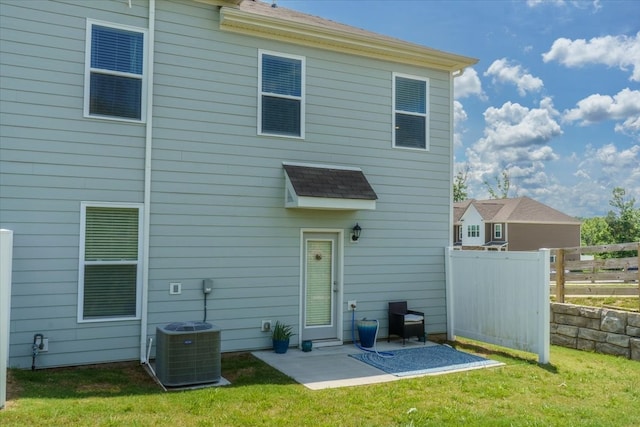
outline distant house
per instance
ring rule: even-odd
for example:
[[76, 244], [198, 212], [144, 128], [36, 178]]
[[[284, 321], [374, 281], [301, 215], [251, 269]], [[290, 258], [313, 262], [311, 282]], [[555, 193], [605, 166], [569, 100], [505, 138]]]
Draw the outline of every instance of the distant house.
[[519, 197], [510, 199], [470, 200], [454, 203], [454, 213], [453, 236], [454, 246], [461, 249], [527, 251], [537, 250], [541, 248], [555, 248], [580, 246], [580, 233], [581, 221], [528, 197]]
[[[156, 328], [170, 323], [205, 319], [221, 328], [222, 352], [269, 348], [271, 341], [262, 321], [283, 321], [293, 326], [296, 340], [313, 340], [315, 346], [340, 344], [351, 339], [351, 316], [346, 301], [357, 300], [358, 317], [380, 318], [386, 334], [387, 302], [400, 299], [427, 313], [426, 327], [429, 334], [447, 331], [443, 248], [450, 244], [453, 79], [477, 60], [395, 39], [255, 0], [98, 0], [86, 1], [2, 0], [0, 109], [2, 113], [0, 157], [0, 228], [13, 230], [14, 252], [9, 366], [30, 367], [35, 333], [48, 337], [48, 351], [38, 355], [37, 367], [99, 363], [153, 357]], [[357, 223], [362, 231], [359, 241], [350, 236]], [[203, 282], [212, 292], [204, 295]]]

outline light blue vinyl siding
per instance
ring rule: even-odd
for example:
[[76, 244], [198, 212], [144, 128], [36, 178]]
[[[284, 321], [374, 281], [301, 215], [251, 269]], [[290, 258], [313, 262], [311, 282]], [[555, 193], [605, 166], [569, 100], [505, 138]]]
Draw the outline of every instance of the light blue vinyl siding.
[[[357, 221], [363, 228], [360, 244], [344, 246], [344, 300], [358, 299], [359, 316], [386, 319], [386, 302], [402, 298], [426, 312], [428, 333], [446, 331], [444, 253], [449, 238], [450, 140], [450, 75], [445, 73], [218, 31], [218, 8], [189, 0], [158, 1], [156, 14], [152, 175], [150, 217], [148, 336], [155, 337], [155, 328], [173, 321], [203, 320], [202, 279], [213, 278], [213, 293], [209, 294], [207, 320], [221, 327], [223, 352], [270, 347], [269, 335], [259, 331], [262, 318], [299, 324], [300, 278], [300, 229], [305, 228], [350, 230]], [[3, 58], [1, 192], [0, 226], [14, 230], [14, 271], [11, 366], [30, 366], [30, 344], [35, 332], [50, 338], [50, 353], [39, 356], [38, 365], [51, 366], [139, 358], [139, 321], [78, 324], [76, 319], [80, 201], [135, 203], [143, 202], [145, 124], [83, 119], [84, 30], [87, 18], [143, 28], [147, 26], [146, 2], [134, 1], [131, 9], [122, 1], [78, 2], [3, 2], [3, 38], [0, 48]], [[361, 167], [379, 197], [375, 211], [321, 211], [284, 209], [283, 161]], [[306, 57], [305, 140], [257, 135], [258, 49]], [[393, 72], [429, 78], [429, 152], [392, 150], [392, 76]], [[182, 282], [182, 294], [169, 295], [170, 282]], [[350, 316], [344, 315], [343, 334], [350, 340]], [[387, 334], [384, 321], [380, 335]]]
[[14, 230], [14, 255], [12, 297], [10, 366], [27, 367], [31, 365], [31, 345], [34, 333], [42, 333], [50, 340], [49, 352], [40, 354], [36, 362], [37, 367], [55, 366], [137, 359], [139, 352], [139, 321], [84, 325], [77, 322], [80, 201], [143, 202], [144, 127], [138, 124], [107, 123], [82, 117], [84, 82], [85, 30], [87, 17], [129, 25], [147, 27], [146, 9], [135, 7], [130, 10], [123, 2], [31, 1], [2, 1], [0, 16], [1, 35], [0, 48], [2, 87], [0, 97], [0, 122], [2, 126], [2, 143], [0, 149], [0, 227]]

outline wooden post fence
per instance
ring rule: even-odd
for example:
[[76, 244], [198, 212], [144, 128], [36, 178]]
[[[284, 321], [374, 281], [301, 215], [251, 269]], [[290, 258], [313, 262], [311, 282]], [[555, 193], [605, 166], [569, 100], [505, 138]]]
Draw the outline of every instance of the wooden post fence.
[[564, 249], [557, 249], [556, 254], [556, 301], [560, 303], [564, 303], [565, 292], [564, 288], [565, 282], [565, 277], [564, 270], [565, 272], [564, 259]]
[[[556, 256], [555, 271], [551, 273], [551, 281], [555, 278], [556, 286], [556, 302], [565, 303], [565, 296], [567, 289], [567, 282], [588, 282], [595, 283], [599, 281], [620, 281], [626, 283], [638, 281], [638, 295], [640, 296], [640, 242], [581, 247], [559, 248], [553, 250]], [[582, 254], [597, 254], [623, 251], [637, 251], [637, 257], [580, 259]], [[640, 309], [640, 297], [639, 298], [639, 311]]]

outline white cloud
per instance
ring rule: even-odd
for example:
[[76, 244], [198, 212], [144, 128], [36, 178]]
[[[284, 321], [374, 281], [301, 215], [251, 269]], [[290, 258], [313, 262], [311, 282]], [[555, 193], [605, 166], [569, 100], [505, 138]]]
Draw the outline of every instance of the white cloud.
[[565, 5], [565, 1], [563, 0], [527, 0], [527, 5], [530, 7], [536, 7], [545, 4], [552, 4], [554, 5], [561, 6]]
[[560, 126], [553, 117], [558, 116], [558, 112], [553, 108], [553, 104], [550, 98], [544, 98], [540, 103], [540, 108], [528, 108], [516, 103], [508, 102], [499, 108], [491, 107], [486, 110], [484, 114], [486, 124], [485, 137], [479, 140], [478, 144], [494, 149], [499, 149], [509, 147], [526, 147], [543, 144], [555, 136], [562, 134]]
[[640, 31], [634, 37], [625, 35], [596, 37], [589, 40], [581, 39], [572, 40], [565, 38], [560, 38], [554, 41], [550, 50], [542, 55], [544, 62], [556, 61], [570, 68], [579, 67], [590, 64], [603, 64], [610, 67], [617, 67], [626, 71], [628, 67], [632, 67], [632, 74], [630, 80], [640, 82]]
[[589, 150], [589, 162], [596, 162], [607, 175], [612, 176], [616, 176], [623, 170], [627, 173], [640, 173], [640, 145], [635, 145], [628, 149], [619, 151], [615, 145], [608, 144], [596, 150]]
[[[565, 177], [562, 182], [551, 175], [543, 175], [541, 170], [524, 169], [520, 175], [525, 178], [519, 180], [519, 195], [527, 195], [570, 215], [591, 216], [604, 216], [610, 208], [609, 203], [613, 188], [618, 186], [625, 188], [630, 196], [640, 200], [640, 145], [635, 145], [629, 148], [621, 149], [613, 144], [607, 144], [601, 147], [587, 146], [583, 152], [579, 154], [579, 162], [573, 175], [574, 179], [570, 180]], [[574, 152], [564, 163], [577, 160], [578, 155]]]
[[479, 97], [480, 99], [485, 100], [487, 96], [483, 93], [481, 82], [475, 69], [471, 67], [466, 69], [462, 75], [454, 79], [454, 93], [455, 99], [460, 99], [474, 95]]
[[615, 131], [629, 135], [640, 135], [640, 115], [635, 117], [631, 117], [627, 119], [621, 124], [616, 124]]
[[607, 144], [601, 147], [587, 146], [575, 176], [579, 178], [579, 186], [583, 195], [592, 201], [584, 207], [598, 215], [604, 215], [609, 209], [608, 201], [610, 200], [613, 188], [618, 187], [625, 188], [630, 196], [640, 200], [640, 145], [634, 145], [626, 149], [621, 149], [613, 144]]
[[544, 85], [541, 79], [530, 74], [521, 65], [509, 62], [505, 57], [494, 61], [483, 75], [493, 77], [493, 82], [508, 83], [513, 84], [517, 87], [518, 93], [522, 96], [526, 95], [527, 92], [536, 92], [541, 90]]
[[550, 179], [545, 172], [545, 165], [549, 162], [557, 160], [558, 156], [547, 143], [554, 137], [563, 133], [555, 118], [560, 115], [553, 107], [551, 98], [544, 98], [540, 103], [539, 108], [528, 108], [516, 103], [507, 102], [499, 108], [489, 107], [484, 114], [486, 125], [483, 137], [465, 151], [470, 167], [470, 193], [479, 198], [487, 196], [482, 182], [486, 180], [493, 181], [495, 176], [499, 176], [506, 169], [512, 179], [512, 190], [519, 195], [527, 195], [531, 189], [547, 185]]
[[462, 104], [458, 101], [454, 101], [453, 105], [454, 117], [454, 147], [462, 147], [462, 135], [465, 131], [463, 124], [467, 119], [467, 114]]
[[582, 0], [573, 0], [569, 1], [561, 0], [527, 0], [527, 5], [532, 8], [542, 5], [552, 5], [560, 7], [567, 6], [565, 5], [569, 4], [579, 9], [583, 9], [590, 4], [592, 5], [595, 11], [599, 10], [602, 6], [600, 0], [594, 0], [590, 3], [586, 1]]
[[581, 100], [577, 103], [577, 107], [573, 109], [565, 111], [563, 119], [570, 122], [579, 121], [580, 125], [584, 126], [607, 120], [623, 120], [623, 122], [616, 125], [616, 130], [631, 135], [636, 134], [640, 134], [640, 91], [626, 88], [612, 97], [608, 95], [595, 94]]

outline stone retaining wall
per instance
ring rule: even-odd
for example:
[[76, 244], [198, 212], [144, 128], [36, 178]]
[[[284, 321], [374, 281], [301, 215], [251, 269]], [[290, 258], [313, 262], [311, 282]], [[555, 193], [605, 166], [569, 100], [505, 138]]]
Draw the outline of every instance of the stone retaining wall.
[[551, 303], [551, 344], [577, 349], [620, 356], [640, 361], [640, 313], [603, 308], [589, 307], [558, 303]]

